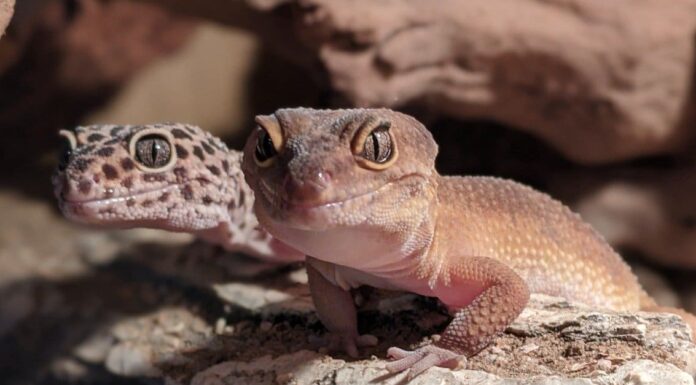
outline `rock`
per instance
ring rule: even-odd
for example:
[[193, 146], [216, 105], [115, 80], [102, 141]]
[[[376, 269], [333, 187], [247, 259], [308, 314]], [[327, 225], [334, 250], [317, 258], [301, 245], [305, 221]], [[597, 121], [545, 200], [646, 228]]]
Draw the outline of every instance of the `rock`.
[[[207, 323], [183, 309], [162, 310], [159, 314], [123, 321], [113, 331], [119, 342], [110, 350], [107, 369], [119, 374], [165, 376], [170, 383], [201, 385], [210, 384], [258, 384], [291, 382], [296, 384], [331, 383], [349, 384], [372, 383], [397, 384], [403, 381], [404, 374], [390, 376], [383, 367], [386, 349], [393, 345], [412, 348], [427, 341], [427, 336], [442, 330], [448, 319], [421, 298], [406, 294], [402, 300], [371, 298], [361, 310], [362, 328], [380, 338], [378, 346], [362, 351], [362, 360], [347, 360], [341, 353], [326, 353], [324, 348], [318, 349], [307, 342], [317, 333], [318, 320], [312, 312], [296, 312], [291, 306], [285, 314], [276, 307], [276, 313], [263, 315], [263, 306], [257, 307], [240, 321], [212, 319]], [[544, 295], [533, 295], [530, 304], [515, 322], [491, 345], [469, 360], [467, 370], [430, 369], [411, 384], [447, 383], [456, 384], [482, 383], [503, 384], [693, 384], [692, 376], [696, 371], [696, 346], [692, 343], [690, 330], [679, 317], [669, 314], [639, 312], [621, 313], [597, 310]], [[265, 297], [265, 293], [257, 287], [237, 286], [238, 295]], [[440, 322], [422, 322], [429, 317]], [[404, 301], [411, 301], [411, 306], [404, 306]]]
[[[0, 88], [4, 91], [0, 103], [0, 122], [5, 134], [14, 137], [13, 145], [0, 142], [0, 150], [6, 159], [20, 159], [24, 162], [33, 161], [34, 155], [58, 148], [59, 140], [56, 133], [59, 128], [73, 126], [86, 114], [107, 101], [124, 82], [150, 63], [179, 49], [194, 30], [195, 22], [173, 15], [157, 6], [135, 2], [104, 2], [96, 0], [68, 1], [27, 1], [17, 2], [16, 14], [21, 23], [11, 24], [0, 48]], [[33, 148], [32, 155], [19, 148]]]
[[9, 23], [13, 13], [15, 0], [0, 0], [0, 38], [4, 33], [5, 29]]
[[[235, 362], [227, 362], [216, 365], [196, 375], [190, 385], [202, 385], [292, 383], [298, 385], [322, 383], [331, 384], [404, 384], [404, 374], [392, 376], [387, 374], [379, 361], [347, 362], [343, 360], [328, 359], [318, 354], [306, 350], [272, 359], [269, 355], [249, 363]], [[439, 384], [479, 384], [502, 385], [561, 385], [565, 384], [582, 385], [598, 384], [607, 385], [616, 384], [655, 385], [668, 384], [681, 385], [694, 384], [693, 380], [688, 374], [674, 370], [670, 365], [660, 364], [646, 360], [637, 360], [620, 366], [613, 374], [598, 373], [591, 377], [565, 378], [557, 376], [536, 376], [532, 378], [507, 378], [479, 371], [451, 370], [440, 368], [433, 368], [408, 383], [412, 385]]]
[[617, 166], [589, 172], [583, 169], [572, 172], [559, 172], [554, 176], [549, 177], [550, 183], [549, 190], [563, 201], [568, 203], [599, 231], [615, 247], [636, 251], [660, 265], [693, 269], [696, 265], [696, 201], [692, 198], [696, 187], [696, 168], [692, 162], [688, 161], [670, 168]]
[[696, 112], [693, 96], [694, 33], [696, 29], [696, 0], [685, 0], [665, 8], [662, 0], [595, 2], [576, 0], [474, 1], [452, 0], [433, 3], [427, 0], [405, 2], [364, 0], [348, 2], [329, 0], [247, 0], [243, 2], [222, 2], [210, 0], [186, 4], [180, 0], [156, 0], [160, 3], [253, 30], [267, 39], [269, 44], [313, 70], [351, 106], [425, 107], [437, 114], [461, 118], [482, 118], [495, 120], [529, 132], [550, 143], [573, 160], [589, 163], [607, 162], [675, 150], [693, 135]]

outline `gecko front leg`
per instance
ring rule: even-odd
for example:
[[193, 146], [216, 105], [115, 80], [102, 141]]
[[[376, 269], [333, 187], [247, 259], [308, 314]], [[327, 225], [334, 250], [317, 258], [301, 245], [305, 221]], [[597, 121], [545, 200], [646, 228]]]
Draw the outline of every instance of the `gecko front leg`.
[[321, 272], [312, 264], [325, 263], [308, 256], [306, 266], [310, 290], [318, 317], [331, 334], [330, 338], [335, 340], [333, 345], [339, 345], [350, 357], [358, 357], [358, 347], [373, 346], [377, 343], [376, 337], [369, 335], [359, 335], [357, 328], [357, 314], [351, 293], [335, 285], [324, 277]]
[[[409, 369], [409, 380], [433, 366], [453, 366], [458, 359], [465, 359], [475, 354], [486, 346], [514, 320], [525, 307], [529, 298], [529, 290], [523, 279], [505, 264], [489, 258], [473, 257], [464, 260], [449, 269], [450, 280], [447, 286], [436, 287], [435, 291], [441, 301], [455, 310], [452, 322], [447, 326], [440, 339], [432, 344], [410, 351], [393, 347], [388, 350], [388, 355], [396, 360], [387, 364], [386, 368], [391, 372], [399, 372]], [[464, 287], [472, 282], [483, 283], [483, 291], [468, 305], [457, 309], [457, 293], [451, 288]]]

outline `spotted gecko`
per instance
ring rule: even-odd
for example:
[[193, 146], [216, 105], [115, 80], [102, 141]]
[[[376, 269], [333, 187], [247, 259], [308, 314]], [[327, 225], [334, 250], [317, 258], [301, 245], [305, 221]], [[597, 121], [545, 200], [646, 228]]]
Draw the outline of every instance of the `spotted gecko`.
[[373, 336], [358, 334], [355, 307], [349, 290], [362, 285], [401, 290], [437, 298], [452, 311], [453, 319], [436, 341], [411, 351], [393, 347], [386, 353], [395, 360], [386, 366], [392, 372], [409, 371], [410, 378], [433, 366], [449, 366], [463, 362], [486, 346], [520, 314], [532, 292], [560, 296], [600, 308], [631, 311], [640, 309], [661, 310], [677, 313], [696, 326], [695, 317], [678, 309], [660, 309], [641, 287], [629, 267], [595, 230], [559, 201], [519, 183], [498, 178], [440, 176], [434, 167], [438, 148], [429, 131], [414, 118], [388, 109], [316, 110], [299, 108], [278, 110], [274, 114], [256, 117], [257, 126], [246, 143], [242, 165], [248, 184], [255, 194], [254, 210], [262, 226], [275, 237], [306, 254], [310, 290], [320, 319], [339, 339], [349, 355], [357, 355], [357, 347], [375, 343]]
[[242, 157], [241, 152], [229, 149], [222, 141], [195, 126], [176, 123], [145, 125], [102, 125], [82, 126], [59, 132], [65, 139], [66, 145], [53, 178], [54, 192], [62, 212], [68, 218], [85, 224], [121, 228], [144, 227], [191, 233], [203, 239], [218, 244], [231, 251], [239, 251], [268, 260], [281, 262], [302, 260], [304, 255], [276, 240], [260, 227], [252, 211], [254, 196], [243, 178], [240, 165]]

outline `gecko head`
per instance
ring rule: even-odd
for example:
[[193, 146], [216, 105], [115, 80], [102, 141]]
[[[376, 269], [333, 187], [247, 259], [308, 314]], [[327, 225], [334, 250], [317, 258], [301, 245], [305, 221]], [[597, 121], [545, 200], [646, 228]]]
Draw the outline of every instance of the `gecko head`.
[[63, 214], [70, 219], [89, 224], [123, 228], [144, 226], [171, 230], [184, 229], [204, 229], [216, 226], [222, 215], [227, 215], [229, 179], [241, 181], [241, 174], [237, 179], [227, 177], [231, 172], [242, 173], [234, 163], [241, 159], [231, 159], [226, 146], [218, 139], [194, 126], [173, 123], [148, 125], [99, 125], [78, 127], [71, 131], [63, 130], [60, 134], [65, 138], [65, 147], [61, 155], [58, 167], [53, 177], [54, 191]]
[[437, 146], [428, 130], [412, 117], [386, 109], [316, 110], [302, 108], [277, 110], [273, 115], [256, 117], [257, 126], [250, 136], [244, 150], [243, 168], [245, 176], [256, 197], [255, 210], [260, 222], [272, 233], [279, 226], [311, 231], [366, 226], [392, 226], [408, 220], [409, 211], [428, 203], [434, 194], [432, 184]]

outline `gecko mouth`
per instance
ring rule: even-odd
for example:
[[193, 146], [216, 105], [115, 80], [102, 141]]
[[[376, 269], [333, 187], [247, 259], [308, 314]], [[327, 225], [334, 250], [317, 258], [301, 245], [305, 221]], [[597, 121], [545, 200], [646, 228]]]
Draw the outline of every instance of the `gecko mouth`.
[[335, 221], [335, 213], [340, 210], [356, 212], [361, 206], [368, 204], [379, 196], [384, 194], [396, 186], [405, 182], [420, 179], [424, 182], [428, 179], [419, 173], [408, 174], [388, 182], [374, 189], [356, 194], [343, 199], [330, 200], [321, 202], [293, 202], [277, 192], [267, 183], [261, 179], [259, 184], [261, 194], [271, 216], [293, 226], [304, 228], [314, 223], [323, 227]]
[[71, 199], [61, 199], [60, 206], [65, 215], [75, 218], [79, 218], [85, 216], [94, 216], [99, 214], [103, 214], [102, 210], [107, 210], [112, 207], [131, 206], [140, 200], [159, 197], [166, 193], [179, 188], [179, 184], [170, 184], [163, 187], [135, 192], [125, 195], [81, 200]]

